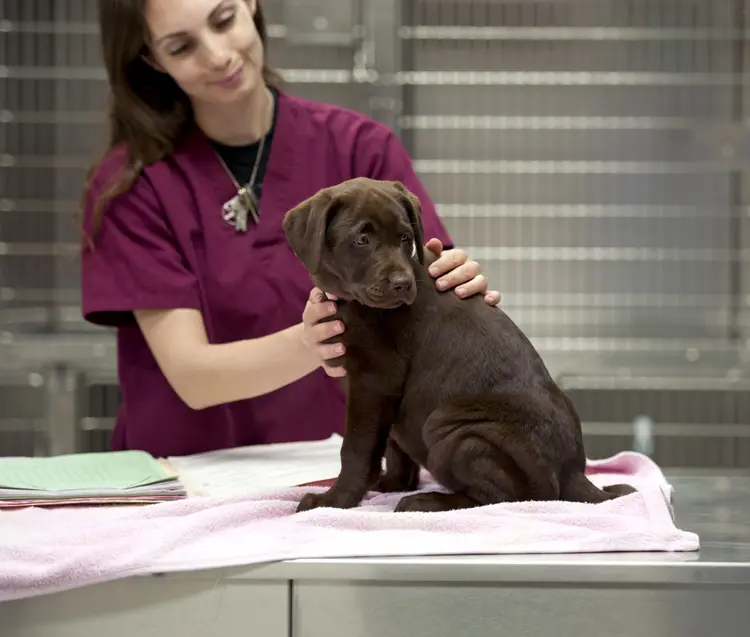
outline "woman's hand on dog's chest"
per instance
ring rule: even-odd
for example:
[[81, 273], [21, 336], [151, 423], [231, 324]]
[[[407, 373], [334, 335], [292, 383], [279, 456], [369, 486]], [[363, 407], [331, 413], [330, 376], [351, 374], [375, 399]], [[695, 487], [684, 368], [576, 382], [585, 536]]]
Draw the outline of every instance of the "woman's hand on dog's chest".
[[303, 313], [304, 335], [305, 345], [318, 356], [324, 369], [329, 376], [340, 377], [347, 375], [342, 365], [345, 348], [341, 336], [344, 330], [343, 322], [337, 319], [331, 320], [338, 310], [335, 297], [328, 296], [328, 300], [319, 288], [315, 287], [311, 291]]

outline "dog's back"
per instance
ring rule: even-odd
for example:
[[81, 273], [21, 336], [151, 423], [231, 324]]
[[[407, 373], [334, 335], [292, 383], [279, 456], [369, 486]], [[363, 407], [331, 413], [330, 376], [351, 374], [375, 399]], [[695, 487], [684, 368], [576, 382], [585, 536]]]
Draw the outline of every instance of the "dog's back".
[[[557, 473], [572, 464], [581, 469], [585, 462], [577, 416], [571, 404], [552, 379], [540, 356], [528, 339], [507, 314], [497, 307], [489, 307], [480, 296], [469, 299], [459, 299], [452, 293], [439, 293], [427, 271], [428, 263], [415, 266], [419, 289], [417, 300], [411, 307], [405, 308], [399, 321], [401, 330], [397, 348], [408, 361], [409, 367], [400, 408], [392, 434], [405, 450], [421, 464], [429, 468], [428, 447], [438, 445], [460, 429], [464, 436], [502, 439], [502, 445], [538, 449], [547, 466]], [[504, 424], [501, 431], [497, 426], [498, 421]]]

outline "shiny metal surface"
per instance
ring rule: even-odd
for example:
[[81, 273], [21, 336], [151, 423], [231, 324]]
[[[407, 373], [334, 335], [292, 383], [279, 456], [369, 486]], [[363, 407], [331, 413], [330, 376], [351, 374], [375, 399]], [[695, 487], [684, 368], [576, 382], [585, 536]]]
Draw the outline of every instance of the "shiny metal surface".
[[672, 585], [693, 583], [750, 586], [750, 474], [700, 475], [684, 474], [667, 476], [675, 488], [674, 504], [677, 527], [698, 533], [701, 541], [700, 551], [692, 553], [617, 553], [545, 555], [419, 557], [318, 560], [302, 560], [270, 566], [263, 572], [296, 580], [333, 580], [414, 582], [491, 583], [608, 584], [655, 584]]
[[255, 566], [135, 577], [46, 596], [5, 603], [0, 610], [4, 637], [81, 637], [131, 634], [133, 625], [148, 625], [155, 634], [170, 631], [184, 635], [240, 635], [255, 634], [303, 637], [434, 637], [520, 635], [527, 637], [578, 637], [605, 632], [612, 637], [704, 637], [709, 634], [724, 637], [746, 637], [750, 618], [750, 480], [749, 474], [699, 475], [668, 475], [676, 490], [675, 503], [678, 526], [700, 533], [703, 548], [697, 553], [665, 553], [429, 558], [306, 560]]
[[670, 475], [677, 492], [675, 500], [678, 525], [701, 534], [703, 548], [697, 553], [665, 553], [380, 559], [356, 560], [311, 560], [284, 565], [292, 583], [292, 634], [296, 637], [401, 637], [405, 635], [432, 637], [519, 635], [526, 637], [578, 637], [603, 633], [618, 637], [703, 637], [714, 634], [723, 637], [746, 637], [750, 620], [750, 475]]
[[46, 596], [0, 603], [0, 634], [4, 637], [134, 637], [150, 635], [189, 637], [288, 637], [290, 633], [289, 586], [286, 581], [262, 581], [225, 582], [210, 572], [199, 577], [177, 575], [171, 579], [135, 577]]

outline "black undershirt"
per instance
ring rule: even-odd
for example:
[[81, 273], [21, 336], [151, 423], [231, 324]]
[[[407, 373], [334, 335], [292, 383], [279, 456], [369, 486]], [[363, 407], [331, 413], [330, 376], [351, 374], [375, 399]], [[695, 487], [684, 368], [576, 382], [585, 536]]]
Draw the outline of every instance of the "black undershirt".
[[[247, 185], [251, 177], [260, 146], [260, 140], [247, 145], [235, 146], [226, 145], [212, 140], [213, 147], [219, 154], [238, 183], [243, 186]], [[265, 139], [265, 143], [253, 186], [253, 191], [259, 202], [262, 194], [263, 182], [275, 130], [277, 115], [278, 94], [276, 90], [271, 88], [274, 99], [274, 108], [272, 125]]]

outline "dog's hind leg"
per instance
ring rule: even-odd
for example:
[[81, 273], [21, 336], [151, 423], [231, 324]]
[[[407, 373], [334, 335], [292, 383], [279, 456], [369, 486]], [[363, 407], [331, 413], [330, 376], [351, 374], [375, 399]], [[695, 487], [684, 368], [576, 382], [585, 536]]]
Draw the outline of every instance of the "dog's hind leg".
[[428, 458], [428, 468], [435, 478], [453, 493], [431, 492], [419, 493], [406, 496], [400, 500], [395, 510], [399, 512], [410, 511], [443, 511], [468, 508], [518, 499], [516, 486], [512, 477], [494, 451], [480, 438], [465, 437], [450, 455], [437, 460], [433, 457]]
[[424, 493], [407, 496], [397, 504], [396, 511], [429, 511], [446, 510], [521, 500], [558, 500], [560, 493], [557, 477], [544, 458], [522, 441], [512, 421], [506, 422], [499, 420], [505, 413], [494, 400], [475, 400], [468, 398], [441, 406], [427, 418], [423, 431], [423, 437], [428, 449], [427, 469], [441, 485], [453, 493]]
[[467, 495], [462, 493], [424, 492], [426, 493], [417, 493], [403, 497], [398, 503], [394, 512], [435, 512], [478, 507], [480, 504]]
[[624, 496], [636, 492], [635, 488], [626, 484], [619, 484], [607, 486], [601, 489], [592, 483], [584, 473], [577, 472], [568, 477], [561, 483], [561, 499], [568, 501], [586, 503], [598, 503]]

